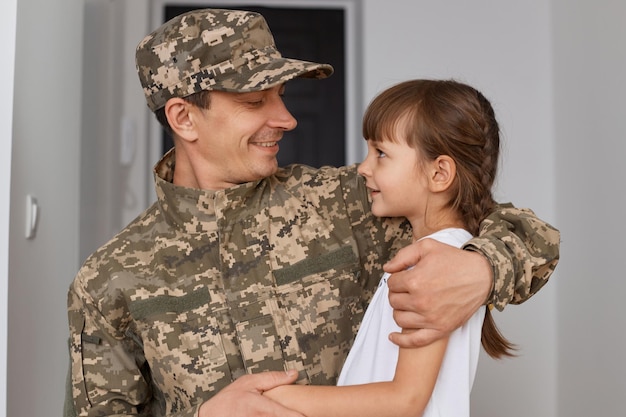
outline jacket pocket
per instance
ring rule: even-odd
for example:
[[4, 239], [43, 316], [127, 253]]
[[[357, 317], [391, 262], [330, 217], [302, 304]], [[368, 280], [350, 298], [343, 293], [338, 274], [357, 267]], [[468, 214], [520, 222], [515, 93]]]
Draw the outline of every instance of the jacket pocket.
[[285, 283], [277, 286], [277, 315], [276, 324], [283, 343], [282, 348], [286, 359], [295, 363], [300, 361], [310, 384], [335, 384], [342, 365], [351, 346], [364, 309], [363, 302], [364, 293], [359, 281], [360, 265], [350, 246], [346, 246], [316, 258], [308, 259], [306, 265], [295, 265], [279, 272], [278, 276], [290, 276], [290, 279], [276, 280]]
[[151, 370], [152, 381], [163, 393], [166, 399], [177, 407], [182, 406], [186, 407], [196, 403], [200, 394], [210, 392], [215, 393], [232, 381], [231, 374], [227, 359], [219, 317], [227, 309], [212, 305], [209, 293], [205, 287], [181, 296], [158, 296], [143, 300], [138, 300], [131, 303], [130, 308], [131, 314], [135, 320], [145, 356]]

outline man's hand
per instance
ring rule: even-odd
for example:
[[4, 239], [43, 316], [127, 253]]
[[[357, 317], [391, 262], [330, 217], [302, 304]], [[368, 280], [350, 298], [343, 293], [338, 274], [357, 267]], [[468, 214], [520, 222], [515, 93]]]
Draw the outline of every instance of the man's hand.
[[294, 383], [297, 378], [297, 371], [287, 372], [266, 372], [242, 376], [229, 385], [209, 400], [202, 404], [199, 411], [199, 417], [220, 417], [224, 416], [233, 417], [305, 417], [301, 414], [289, 409], [262, 395], [263, 392], [278, 386]]
[[384, 266], [384, 270], [392, 274], [387, 283], [390, 291], [389, 299], [394, 311], [394, 318], [398, 325], [404, 329], [404, 333], [391, 333], [390, 340], [401, 347], [407, 348], [424, 346], [447, 335], [467, 321], [480, 306], [485, 304], [491, 290], [493, 279], [493, 272], [487, 259], [479, 253], [463, 250], [429, 239], [424, 239], [400, 250], [397, 255]]

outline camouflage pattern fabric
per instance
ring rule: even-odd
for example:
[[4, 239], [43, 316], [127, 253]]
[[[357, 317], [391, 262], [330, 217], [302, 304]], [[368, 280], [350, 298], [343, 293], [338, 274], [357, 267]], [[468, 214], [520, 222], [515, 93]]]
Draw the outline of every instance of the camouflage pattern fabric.
[[501, 204], [499, 209], [481, 223], [479, 236], [471, 240], [463, 249], [480, 251], [487, 257], [495, 268], [495, 276], [493, 289], [488, 302], [501, 311], [508, 304], [520, 304], [539, 291], [547, 282], [559, 261], [560, 234], [558, 230], [537, 218], [530, 209], [518, 209], [509, 204]]
[[[87, 260], [68, 291], [68, 313], [70, 329], [71, 390], [76, 416], [142, 415], [147, 416], [197, 416], [199, 405], [241, 375], [266, 370], [298, 369], [300, 384], [335, 384], [367, 304], [381, 276], [381, 265], [410, 240], [409, 223], [372, 217], [365, 188], [354, 167], [314, 169], [298, 165], [291, 166], [266, 179], [215, 192], [180, 187], [172, 184], [174, 155], [171, 151], [156, 167], [157, 202]], [[493, 301], [499, 306], [527, 299], [546, 282], [558, 256], [558, 233], [528, 212], [510, 206], [496, 212], [483, 227], [484, 236], [469, 242], [473, 250], [481, 250], [491, 258], [496, 274]]]
[[297, 77], [326, 78], [333, 73], [332, 65], [314, 63], [295, 59], [283, 58], [276, 48], [273, 37], [263, 16], [255, 12], [214, 9], [203, 9], [193, 11], [177, 16], [143, 39], [137, 47], [136, 54], [137, 71], [149, 108], [154, 111], [164, 106], [168, 99], [175, 97], [183, 97], [205, 90], [216, 90], [234, 92], [246, 92], [263, 90]]

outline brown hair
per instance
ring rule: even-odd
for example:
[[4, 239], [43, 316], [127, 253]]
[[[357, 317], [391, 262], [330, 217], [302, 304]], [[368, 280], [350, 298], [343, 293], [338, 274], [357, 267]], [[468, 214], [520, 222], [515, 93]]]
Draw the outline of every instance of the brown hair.
[[[499, 127], [491, 104], [479, 91], [468, 85], [452, 80], [411, 80], [396, 85], [379, 94], [367, 108], [363, 122], [363, 137], [374, 142], [390, 140], [396, 142], [400, 139], [395, 136], [395, 132], [401, 121], [406, 121], [404, 136], [409, 146], [420, 151], [426, 159], [433, 160], [442, 155], [447, 155], [454, 159], [456, 164], [456, 179], [452, 187], [453, 196], [448, 205], [458, 213], [468, 231], [475, 236], [479, 233], [480, 224], [493, 210], [496, 204], [492, 196], [491, 188], [496, 178], [500, 144]], [[481, 342], [484, 349], [491, 357], [513, 356], [514, 345], [501, 335], [487, 307], [482, 330]]]

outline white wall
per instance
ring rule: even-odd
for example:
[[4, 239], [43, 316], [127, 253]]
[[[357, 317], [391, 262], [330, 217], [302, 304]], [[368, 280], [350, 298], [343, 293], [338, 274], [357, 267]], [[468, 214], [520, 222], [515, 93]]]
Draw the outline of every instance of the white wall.
[[80, 196], [80, 257], [81, 261], [107, 241], [140, 213], [152, 199], [152, 184], [151, 169], [156, 160], [149, 157], [148, 118], [153, 116], [149, 113], [136, 73], [134, 55], [136, 45], [148, 32], [149, 0], [84, 0], [85, 6], [84, 58], [82, 99], [84, 103], [81, 148], [81, 167]]
[[623, 307], [626, 288], [623, 238], [626, 234], [626, 227], [623, 217], [626, 212], [624, 161], [626, 157], [626, 21], [626, 3], [622, 1], [555, 0], [553, 17], [554, 39], [554, 87], [557, 160], [556, 187], [557, 212], [563, 232], [561, 278], [558, 291], [558, 394], [559, 416], [622, 416], [626, 414], [623, 403], [626, 396], [626, 361], [623, 356], [626, 351], [626, 314]]
[[[17, 2], [17, 26], [15, 67], [12, 168], [11, 175], [8, 322], [8, 370], [7, 415], [11, 417], [61, 415], [68, 358], [67, 346], [66, 291], [78, 267], [78, 200], [81, 103], [80, 99], [82, 50], [82, 0], [31, 0]], [[27, 194], [36, 195], [40, 206], [39, 226], [35, 240], [25, 239], [25, 203]]]
[[7, 362], [7, 337], [8, 311], [7, 307], [8, 295], [8, 258], [9, 236], [9, 213], [11, 165], [12, 131], [14, 77], [16, 14], [17, 0], [5, 0], [0, 5], [0, 48], [3, 52], [4, 61], [0, 68], [0, 89], [5, 93], [0, 96], [0, 144], [4, 151], [0, 155], [0, 201], [7, 202], [0, 204], [0, 417], [6, 416]]

